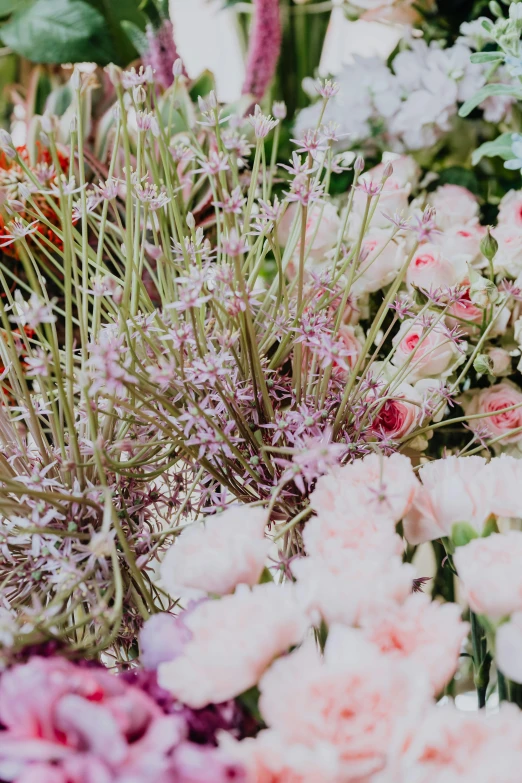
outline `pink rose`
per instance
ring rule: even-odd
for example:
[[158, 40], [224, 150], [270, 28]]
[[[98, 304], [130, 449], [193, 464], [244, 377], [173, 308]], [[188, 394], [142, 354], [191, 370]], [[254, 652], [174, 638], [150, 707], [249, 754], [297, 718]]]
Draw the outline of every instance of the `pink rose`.
[[458, 547], [454, 555], [454, 562], [462, 584], [464, 596], [473, 612], [487, 616], [493, 619], [499, 619], [514, 612], [522, 611], [522, 570], [520, 566], [522, 559], [522, 531], [511, 530], [504, 534], [493, 534], [486, 538], [476, 538], [465, 546]]
[[[360, 355], [362, 349], [362, 345], [354, 327], [350, 325], [341, 325], [338, 335], [344, 348], [349, 351], [349, 354], [343, 357], [347, 365], [352, 369], [355, 365]], [[346, 371], [342, 370], [343, 374]]]
[[382, 614], [370, 614], [363, 617], [361, 625], [366, 637], [384, 653], [398, 660], [410, 661], [427, 672], [435, 695], [439, 694], [457, 670], [462, 643], [468, 635], [469, 625], [461, 621], [461, 610], [457, 604], [432, 602], [428, 596], [421, 594], [414, 594], [409, 596], [403, 604], [392, 607]]
[[[451, 305], [448, 309], [447, 323], [451, 327], [456, 325], [464, 333], [469, 334], [476, 331], [476, 327], [482, 324], [484, 316], [484, 310], [472, 302], [470, 298], [469, 287], [461, 292], [459, 301]], [[464, 320], [469, 323], [463, 323]]]
[[[327, 253], [336, 246], [338, 235], [341, 228], [341, 223], [336, 208], [330, 203], [316, 203], [308, 212], [305, 241], [306, 261], [307, 268], [311, 268], [327, 260]], [[291, 230], [294, 220], [301, 210], [298, 204], [290, 204], [278, 225], [278, 242], [285, 247], [290, 237]], [[297, 219], [297, 236], [299, 237], [293, 257], [294, 264], [299, 259], [300, 249], [300, 218]]]
[[436, 221], [439, 228], [445, 230], [458, 225], [462, 226], [465, 224], [474, 222], [478, 215], [479, 209], [478, 201], [475, 195], [465, 188], [457, 185], [446, 184], [437, 188], [429, 197], [429, 201], [436, 211]]
[[186, 705], [197, 709], [212, 703], [220, 703], [233, 698], [257, 684], [262, 674], [273, 659], [301, 641], [310, 625], [294, 586], [270, 583], [257, 586], [251, 590], [244, 586], [238, 587], [235, 593], [216, 600], [204, 601], [183, 620], [191, 635], [191, 639], [184, 647], [182, 653], [171, 662], [160, 663], [158, 670], [158, 683]]
[[522, 228], [522, 191], [511, 190], [504, 195], [500, 202], [497, 222], [499, 226], [507, 225], [512, 228]]
[[445, 255], [442, 248], [432, 243], [425, 243], [418, 247], [408, 267], [406, 279], [409, 284], [428, 291], [451, 287], [461, 282], [466, 276], [468, 272], [465, 259], [456, 255], [453, 261]]
[[[503, 444], [520, 441], [522, 437], [522, 393], [519, 388], [507, 381], [504, 381], [491, 387], [472, 392], [471, 400], [464, 407], [465, 413], [470, 416], [480, 414], [485, 414], [479, 418], [470, 419], [469, 426], [473, 429], [486, 431], [491, 438], [500, 438], [499, 442]], [[520, 406], [509, 410], [504, 410], [513, 406]]]
[[375, 408], [376, 414], [372, 421], [372, 428], [375, 432], [382, 433], [393, 440], [397, 440], [411, 433], [418, 424], [422, 413], [422, 407], [423, 398], [415, 388], [409, 384], [403, 383], [391, 393], [390, 397], [381, 405], [378, 394], [375, 398]]
[[[411, 189], [411, 183], [391, 175], [384, 183], [380, 192], [378, 201], [370, 224], [372, 228], [388, 228], [391, 224], [388, 215], [407, 211]], [[368, 201], [368, 197], [364, 189], [356, 189], [354, 194], [352, 212], [350, 218], [350, 231], [353, 236], [358, 236]], [[380, 184], [383, 170], [378, 167], [362, 174], [361, 180]], [[376, 202], [372, 200], [372, 205]]]
[[290, 745], [299, 744], [312, 746], [323, 743], [333, 746], [337, 751], [340, 763], [341, 780], [366, 781], [371, 775], [384, 769], [404, 745], [428, 702], [428, 689], [421, 672], [382, 654], [377, 647], [368, 642], [360, 631], [335, 626], [330, 629], [323, 657], [313, 640], [273, 664], [260, 682], [260, 710], [267, 725]]
[[501, 224], [491, 231], [498, 244], [498, 250], [493, 261], [495, 272], [517, 278], [522, 272], [522, 233], [518, 227], [511, 224]]
[[405, 536], [410, 544], [415, 545], [451, 535], [453, 525], [458, 522], [468, 522], [480, 534], [491, 512], [492, 482], [489, 480], [485, 460], [479, 456], [463, 457], [450, 456], [426, 464], [421, 467], [419, 473], [422, 483], [422, 488], [415, 496], [411, 510], [407, 514], [403, 523]]
[[401, 368], [408, 363], [408, 369], [404, 380], [411, 383], [423, 378], [449, 375], [453, 369], [459, 356], [459, 352], [453, 341], [449, 339], [441, 325], [436, 325], [430, 329], [425, 329], [421, 323], [414, 319], [405, 319], [402, 323], [398, 332], [393, 339], [393, 345], [396, 349], [391, 361], [395, 367]]
[[492, 374], [497, 377], [510, 375], [512, 368], [512, 357], [508, 351], [500, 347], [492, 347], [487, 349], [486, 353], [493, 363]]
[[196, 522], [184, 529], [167, 552], [161, 566], [161, 575], [164, 583], [171, 594], [175, 596], [179, 588], [187, 588], [208, 593], [220, 595], [233, 592], [238, 584], [256, 585], [264, 568], [270, 544], [264, 535], [267, 518], [265, 509], [238, 504], [232, 506], [223, 513], [207, 516], [204, 522]]
[[[467, 262], [472, 263], [476, 262], [480, 266], [484, 265], [484, 259], [481, 254], [480, 244], [486, 233], [486, 228], [477, 221], [462, 225], [458, 224], [447, 228], [441, 235], [436, 238], [436, 244], [439, 245], [444, 255], [452, 259], [458, 259], [459, 266], [463, 265]], [[458, 282], [464, 278], [464, 273]]]
[[393, 168], [393, 173], [391, 177], [398, 187], [410, 189], [417, 186], [420, 175], [420, 167], [411, 155], [399, 155], [386, 152], [381, 163], [365, 172], [365, 176], [374, 182], [380, 182], [383, 176], [385, 168], [390, 162]]
[[352, 290], [356, 296], [364, 293], [375, 292], [393, 281], [405, 260], [401, 242], [390, 240], [389, 232], [375, 228], [368, 232], [362, 244], [359, 266], [353, 283]]

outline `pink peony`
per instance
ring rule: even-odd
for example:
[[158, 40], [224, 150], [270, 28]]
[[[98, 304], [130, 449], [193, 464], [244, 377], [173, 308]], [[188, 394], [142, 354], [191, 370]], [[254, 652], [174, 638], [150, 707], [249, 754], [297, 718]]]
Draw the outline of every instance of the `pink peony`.
[[439, 604], [431, 601], [429, 597], [420, 593], [409, 596], [403, 604], [394, 606], [381, 613], [365, 615], [362, 619], [361, 625], [366, 637], [380, 648], [382, 652], [395, 658], [413, 662], [426, 671], [435, 695], [441, 692], [454, 674], [458, 664], [462, 644], [468, 633], [468, 624], [461, 621], [461, 609], [454, 603]]
[[292, 571], [297, 580], [302, 603], [314, 625], [318, 625], [321, 619], [328, 624], [358, 625], [367, 614], [377, 612], [385, 613], [398, 603], [403, 602], [411, 593], [413, 580], [416, 574], [413, 565], [402, 563], [402, 559], [396, 555], [385, 556], [386, 552], [364, 554], [362, 550], [349, 552], [346, 547], [336, 549], [333, 544], [328, 552], [329, 559], [319, 556], [306, 557], [292, 563]]
[[439, 228], [445, 230], [457, 225], [462, 226], [469, 223], [474, 223], [478, 215], [479, 209], [478, 199], [471, 192], [465, 188], [457, 185], [446, 184], [439, 187], [431, 194], [429, 199], [430, 203], [436, 210], [436, 222]]
[[409, 265], [406, 279], [408, 284], [428, 291], [455, 286], [465, 278], [468, 272], [465, 258], [458, 256], [452, 257], [446, 254], [443, 248], [432, 243], [424, 243], [417, 248]]
[[480, 533], [491, 512], [491, 503], [492, 485], [487, 473], [486, 460], [478, 456], [464, 457], [449, 456], [426, 464], [421, 467], [419, 473], [422, 483], [422, 487], [415, 497], [412, 508], [404, 519], [404, 535], [411, 545], [415, 545], [451, 535], [453, 524], [466, 521]]
[[347, 519], [376, 519], [380, 517], [395, 523], [401, 520], [410, 508], [419, 486], [409, 459], [397, 453], [385, 458], [374, 453], [361, 459], [342, 467], [336, 467], [327, 475], [320, 477], [310, 498], [311, 506], [320, 517], [332, 512]]
[[[485, 416], [469, 420], [469, 426], [473, 429], [485, 430], [491, 438], [499, 438], [499, 442], [503, 444], [520, 441], [522, 437], [522, 392], [518, 387], [506, 380], [489, 388], [472, 391], [471, 400], [464, 404], [465, 413], [469, 416], [480, 414]], [[507, 410], [513, 406], [520, 406]]]
[[414, 319], [405, 319], [402, 323], [398, 332], [393, 339], [393, 344], [396, 349], [391, 361], [395, 367], [401, 368], [408, 364], [408, 368], [405, 380], [411, 383], [423, 378], [432, 377], [445, 377], [451, 373], [457, 362], [462, 357], [453, 341], [449, 339], [442, 326], [436, 325], [427, 331], [422, 324]]
[[[384, 229], [390, 226], [390, 215], [397, 213], [405, 213], [408, 208], [408, 201], [411, 190], [411, 184], [403, 175], [399, 177], [392, 175], [385, 181], [379, 194], [378, 203], [373, 200], [372, 205], [376, 203], [376, 207], [370, 225], [374, 228]], [[353, 211], [351, 217], [351, 233], [359, 233], [369, 197], [363, 188], [357, 188], [354, 194]], [[361, 175], [361, 181], [376, 184], [380, 184], [385, 166], [380, 165]]]
[[465, 546], [457, 548], [454, 557], [454, 562], [463, 587], [464, 596], [472, 610], [478, 614], [483, 614], [494, 619], [498, 619], [517, 611], [522, 611], [522, 570], [520, 566], [522, 559], [522, 531], [512, 530], [504, 534], [493, 534], [486, 538], [474, 539]]
[[225, 512], [207, 517], [204, 522], [196, 522], [183, 530], [166, 554], [161, 567], [161, 575], [164, 583], [171, 594], [175, 596], [179, 588], [187, 588], [214, 594], [224, 594], [233, 592], [238, 583], [252, 586], [258, 582], [266, 561], [270, 543], [264, 535], [267, 518], [265, 509], [237, 504], [230, 507]]
[[254, 686], [266, 668], [274, 658], [302, 640], [309, 624], [295, 588], [290, 585], [263, 584], [252, 589], [241, 586], [234, 593], [219, 600], [206, 601], [192, 611], [184, 622], [193, 636], [185, 646], [182, 654], [173, 661], [160, 664], [158, 671], [159, 685], [190, 707], [199, 708], [211, 703], [220, 703], [236, 696]]
[[394, 390], [389, 398], [381, 405], [377, 396], [376, 398], [377, 404], [375, 409], [376, 414], [372, 421], [372, 428], [375, 432], [382, 433], [393, 440], [397, 440], [411, 433], [418, 424], [422, 414], [422, 405], [423, 399], [420, 393], [410, 384], [402, 383]]
[[411, 666], [406, 669], [402, 663], [382, 654], [375, 646], [366, 641], [360, 631], [334, 626], [329, 632], [324, 657], [320, 656], [315, 643], [311, 641], [289, 655], [276, 661], [261, 680], [259, 706], [265, 722], [291, 746], [297, 744], [313, 747], [320, 743], [332, 744], [337, 751], [344, 780], [361, 780], [384, 769], [397, 753], [414, 728], [422, 708], [427, 704], [428, 690], [421, 673]]
[[385, 167], [390, 163], [394, 169], [391, 178], [394, 184], [394, 188], [409, 188], [417, 186], [421, 172], [419, 166], [415, 160], [411, 155], [399, 155], [391, 153], [386, 153], [383, 157], [383, 161], [379, 164], [365, 172], [364, 177], [376, 183], [380, 182], [384, 174]]
[[502, 705], [499, 714], [488, 716], [485, 710], [473, 713], [459, 712], [451, 703], [442, 707], [431, 707], [412, 735], [412, 741], [404, 754], [400, 771], [395, 779], [403, 783], [460, 783], [464, 780], [485, 783], [519, 783], [522, 760], [522, 723], [520, 710], [513, 705]]

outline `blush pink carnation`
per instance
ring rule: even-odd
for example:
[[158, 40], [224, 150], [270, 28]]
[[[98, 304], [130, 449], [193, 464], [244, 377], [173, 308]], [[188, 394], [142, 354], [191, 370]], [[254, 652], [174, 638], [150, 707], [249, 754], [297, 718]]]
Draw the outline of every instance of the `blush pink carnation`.
[[418, 472], [423, 486], [416, 495], [411, 509], [404, 519], [404, 534], [410, 544], [415, 545], [451, 535], [453, 525], [458, 522], [468, 522], [480, 534], [491, 512], [492, 483], [488, 478], [486, 460], [478, 456], [464, 457], [449, 456], [423, 465]]
[[463, 358], [454, 343], [439, 324], [429, 330], [425, 329], [422, 324], [414, 319], [405, 319], [402, 323], [398, 332], [393, 339], [393, 344], [396, 349], [391, 360], [392, 364], [397, 368], [401, 368], [408, 363], [408, 369], [405, 381], [412, 383], [423, 378], [432, 377], [444, 377], [450, 374], [458, 362]]
[[476, 220], [479, 210], [479, 206], [477, 198], [467, 189], [457, 185], [448, 184], [438, 187], [429, 197], [430, 204], [436, 209], [436, 222], [440, 229], [445, 230], [457, 225], [461, 226], [468, 223], [472, 223]]
[[184, 529], [165, 555], [161, 568], [162, 581], [174, 597], [179, 588], [187, 588], [219, 595], [233, 592], [238, 583], [252, 586], [258, 582], [265, 563], [270, 545], [264, 534], [267, 518], [265, 509], [239, 505], [230, 506], [225, 512], [207, 517], [204, 522], [197, 522]]
[[453, 559], [463, 587], [464, 597], [472, 610], [478, 614], [483, 614], [496, 620], [517, 611], [522, 611], [522, 570], [520, 566], [522, 559], [522, 531], [512, 530], [504, 534], [493, 534], [486, 538], [474, 539], [465, 546], [457, 548]]
[[486, 783], [519, 783], [522, 760], [522, 723], [520, 710], [514, 705], [503, 704], [498, 714], [490, 716], [483, 710], [475, 712], [459, 712], [451, 703], [444, 706], [431, 707], [419, 724], [404, 755], [402, 767], [395, 779], [403, 783], [460, 783], [464, 780]]
[[394, 524], [403, 518], [411, 506], [419, 485], [412, 468], [411, 461], [403, 455], [397, 454], [385, 457], [375, 454], [371, 454], [346, 466], [334, 468], [330, 473], [319, 478], [310, 499], [311, 505], [318, 515], [335, 513], [341, 517], [358, 519], [381, 516], [389, 520]]
[[321, 619], [328, 625], [339, 623], [349, 626], [358, 625], [366, 615], [376, 612], [385, 612], [405, 600], [411, 593], [416, 571], [412, 564], [403, 564], [400, 557], [391, 555], [385, 556], [385, 552], [365, 554], [359, 550], [336, 549], [333, 545], [328, 552], [329, 559], [319, 556], [302, 558], [292, 563], [292, 572], [297, 579], [302, 604], [314, 625], [318, 625]]
[[160, 664], [158, 671], [159, 685], [190, 707], [201, 708], [208, 704], [226, 701], [253, 687], [272, 660], [303, 639], [309, 624], [296, 590], [290, 585], [263, 584], [252, 589], [240, 586], [235, 593], [217, 600], [205, 601], [191, 612], [184, 622], [192, 637], [175, 661]]
[[435, 695], [439, 694], [454, 674], [458, 664], [462, 644], [468, 633], [469, 625], [461, 620], [461, 611], [457, 604], [432, 602], [428, 596], [421, 594], [413, 594], [401, 605], [396, 605], [383, 613], [364, 615], [361, 624], [366, 637], [384, 653], [398, 659], [409, 661], [425, 669]]
[[495, 657], [497, 666], [507, 679], [517, 683], [522, 683], [522, 611], [514, 613], [508, 622], [500, 625], [496, 632], [495, 647]]
[[412, 731], [428, 699], [428, 689], [420, 672], [381, 654], [376, 647], [365, 640], [361, 632], [336, 626], [330, 629], [323, 658], [319, 653], [315, 644], [311, 641], [289, 655], [276, 661], [261, 680], [259, 708], [266, 723], [291, 745], [300, 744], [311, 746], [320, 742], [328, 743], [337, 749], [344, 781], [361, 781], [385, 768], [398, 752]]
[[256, 738], [249, 738], [239, 742], [232, 742], [226, 735], [223, 744], [228, 756], [236, 759], [247, 772], [249, 783], [344, 783], [345, 777], [341, 775], [338, 750], [333, 744], [322, 742], [313, 743], [291, 744], [279, 733], [270, 729], [260, 732]]
[[492, 484], [491, 505], [492, 514], [505, 518], [517, 518], [522, 519], [522, 460], [504, 454], [491, 460], [487, 466], [486, 471], [489, 480]]

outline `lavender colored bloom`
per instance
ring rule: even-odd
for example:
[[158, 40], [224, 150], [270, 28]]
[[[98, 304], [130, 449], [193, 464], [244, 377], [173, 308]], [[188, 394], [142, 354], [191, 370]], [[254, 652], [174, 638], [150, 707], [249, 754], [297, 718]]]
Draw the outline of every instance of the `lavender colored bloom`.
[[254, 0], [255, 12], [246, 67], [246, 76], [242, 90], [243, 94], [251, 94], [259, 101], [264, 95], [266, 90], [274, 76], [280, 53], [282, 36], [279, 5], [279, 0]]

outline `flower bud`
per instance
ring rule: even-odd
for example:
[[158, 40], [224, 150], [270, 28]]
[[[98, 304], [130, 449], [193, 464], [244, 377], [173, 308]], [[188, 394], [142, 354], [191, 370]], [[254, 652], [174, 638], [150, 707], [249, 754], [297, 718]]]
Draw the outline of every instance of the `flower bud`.
[[275, 119], [284, 120], [287, 115], [287, 109], [286, 105], [284, 101], [274, 101], [272, 108], [272, 113]]
[[193, 214], [189, 212], [186, 217], [186, 222], [188, 227], [190, 231], [194, 231], [196, 223]]
[[496, 377], [509, 375], [511, 373], [512, 365], [512, 358], [510, 353], [506, 349], [499, 347], [491, 347], [486, 352], [488, 357], [492, 363], [492, 367], [491, 374]]
[[52, 133], [53, 129], [53, 124], [49, 115], [43, 114], [40, 120], [41, 127], [44, 133], [48, 134]]
[[70, 86], [73, 91], [78, 91], [81, 87], [81, 75], [79, 70], [75, 65], [70, 81]]
[[140, 105], [146, 102], [146, 93], [144, 89], [141, 85], [138, 85], [133, 88], [133, 97], [136, 104]]
[[503, 13], [501, 8], [499, 4], [496, 0], [490, 0], [489, 7], [490, 10], [492, 14], [498, 18], [503, 18]]
[[422, 218], [423, 225], [429, 223], [434, 219], [436, 215], [436, 211], [434, 207], [430, 205], [427, 205], [424, 210]]
[[174, 63], [173, 66], [173, 75], [175, 79], [179, 78], [183, 73], [183, 64], [181, 59], [177, 58]]
[[490, 232], [490, 228], [488, 226], [486, 235], [481, 241], [480, 245], [480, 249], [482, 253], [488, 261], [492, 261], [496, 254], [498, 250], [498, 243], [496, 239], [492, 236]]
[[488, 375], [492, 374], [493, 369], [494, 365], [493, 361], [488, 355], [484, 354], [478, 354], [473, 363], [473, 366], [476, 372], [480, 375]]
[[70, 133], [72, 134], [77, 132], [78, 126], [77, 118], [78, 117], [74, 116], [71, 118], [70, 125]]
[[391, 162], [392, 161], [388, 161], [385, 166], [383, 172], [383, 180], [385, 180], [392, 176], [393, 172], [393, 166]]
[[365, 163], [363, 157], [359, 155], [356, 159], [354, 165], [354, 170], [356, 173], [360, 173], [364, 170], [365, 166]]
[[13, 159], [15, 158], [17, 154], [13, 142], [11, 135], [4, 129], [0, 129], [0, 148], [8, 158]]
[[105, 71], [108, 75], [110, 80], [114, 87], [120, 86], [121, 82], [121, 68], [112, 63], [105, 67]]
[[498, 300], [499, 294], [497, 286], [491, 281], [482, 276], [468, 264], [470, 285], [469, 294], [471, 301], [480, 307], [484, 308], [494, 303]]

